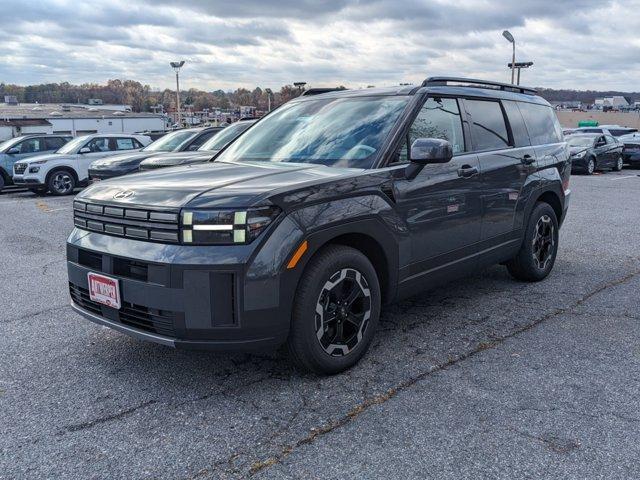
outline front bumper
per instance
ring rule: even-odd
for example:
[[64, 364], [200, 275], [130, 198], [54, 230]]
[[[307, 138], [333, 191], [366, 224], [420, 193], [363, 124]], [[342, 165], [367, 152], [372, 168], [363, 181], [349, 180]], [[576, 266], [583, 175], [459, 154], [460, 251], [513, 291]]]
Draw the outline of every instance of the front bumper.
[[36, 177], [27, 177], [23, 175], [14, 175], [13, 180], [14, 184], [19, 185], [31, 186], [35, 187], [44, 186], [44, 182], [40, 179]]
[[586, 171], [587, 169], [587, 157], [585, 156], [586, 157], [576, 158], [571, 158], [571, 167], [572, 171]]
[[[273, 349], [282, 344], [288, 335], [294, 287], [287, 286], [286, 275], [278, 275], [269, 279], [252, 277], [250, 263], [255, 254], [251, 245], [233, 247], [189, 247], [181, 245], [165, 245], [108, 236], [75, 229], [67, 244], [67, 260], [69, 287], [73, 309], [92, 322], [106, 326], [133, 337], [177, 348], [229, 351]], [[118, 279], [122, 304], [120, 311], [94, 302], [88, 297], [88, 272], [97, 272]]]

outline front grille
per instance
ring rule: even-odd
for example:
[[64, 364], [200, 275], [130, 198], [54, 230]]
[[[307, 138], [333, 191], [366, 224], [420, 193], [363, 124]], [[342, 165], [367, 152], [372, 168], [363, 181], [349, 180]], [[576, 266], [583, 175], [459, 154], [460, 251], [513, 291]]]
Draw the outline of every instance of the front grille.
[[[176, 313], [162, 310], [150, 309], [146, 307], [126, 302], [122, 302], [122, 308], [119, 310], [115, 310], [117, 317], [117, 322], [127, 326], [148, 332], [170, 337], [175, 337], [174, 321], [176, 317]], [[88, 311], [102, 317], [102, 305], [91, 300], [89, 294], [88, 290], [70, 283], [69, 285], [71, 297], [75, 304]], [[103, 307], [112, 310], [110, 307]]]
[[14, 173], [20, 175], [24, 174], [25, 170], [26, 172], [27, 164], [16, 164], [18, 163], [14, 164]]
[[179, 243], [178, 212], [169, 210], [154, 210], [132, 207], [119, 207], [78, 201], [74, 201], [74, 225], [80, 229], [102, 233], [110, 235], [164, 243]]

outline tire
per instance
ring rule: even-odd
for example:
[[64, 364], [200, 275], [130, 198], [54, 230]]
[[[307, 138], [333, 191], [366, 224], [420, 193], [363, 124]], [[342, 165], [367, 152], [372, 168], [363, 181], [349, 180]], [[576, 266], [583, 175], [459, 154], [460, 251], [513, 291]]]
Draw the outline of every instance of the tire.
[[360, 360], [370, 345], [379, 320], [381, 300], [380, 286], [375, 269], [366, 256], [354, 248], [338, 245], [331, 245], [322, 249], [311, 259], [302, 276], [294, 300], [291, 329], [287, 343], [290, 358], [300, 370], [322, 374], [335, 374], [350, 368]]
[[591, 175], [595, 172], [596, 166], [595, 158], [591, 157], [588, 160], [586, 169], [585, 170], [586, 175]]
[[0, 192], [5, 187], [6, 183], [4, 177], [0, 171]]
[[530, 282], [541, 281], [549, 275], [554, 265], [558, 247], [558, 221], [554, 210], [548, 203], [538, 202], [530, 215], [522, 245], [517, 255], [506, 264], [508, 271], [515, 279]]
[[616, 160], [616, 162], [612, 169], [614, 171], [618, 172], [622, 170], [623, 166], [623, 160], [622, 156], [619, 156]]
[[47, 178], [47, 189], [54, 195], [58, 196], [71, 195], [76, 187], [76, 182], [74, 174], [70, 171], [66, 169], [58, 169], [50, 172]]

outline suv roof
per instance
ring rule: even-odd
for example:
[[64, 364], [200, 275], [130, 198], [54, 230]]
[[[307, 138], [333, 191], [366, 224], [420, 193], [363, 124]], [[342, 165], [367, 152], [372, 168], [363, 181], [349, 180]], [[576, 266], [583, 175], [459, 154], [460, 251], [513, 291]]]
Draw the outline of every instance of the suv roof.
[[536, 94], [536, 90], [531, 88], [491, 81], [458, 77], [429, 77], [419, 85], [405, 85], [376, 88], [369, 88], [354, 90], [334, 90], [323, 93], [308, 95], [302, 95], [292, 101], [306, 101], [323, 98], [369, 96], [398, 95], [410, 95], [421, 94], [429, 92], [461, 96], [469, 96], [506, 99], [524, 101], [532, 103], [537, 103], [549, 106], [548, 102]]

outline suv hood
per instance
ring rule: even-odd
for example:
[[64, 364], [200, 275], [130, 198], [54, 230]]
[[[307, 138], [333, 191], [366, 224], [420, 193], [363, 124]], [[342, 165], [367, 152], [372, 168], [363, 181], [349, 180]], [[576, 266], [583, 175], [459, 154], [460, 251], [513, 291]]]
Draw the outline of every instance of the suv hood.
[[54, 154], [45, 154], [33, 156], [16, 161], [15, 163], [24, 164], [29, 164], [33, 162], [41, 161], [63, 160], [74, 157], [73, 153], [69, 155], [63, 154], [58, 154], [52, 153]]
[[135, 150], [128, 153], [123, 153], [112, 155], [106, 158], [99, 159], [92, 163], [91, 169], [106, 170], [127, 166], [133, 166], [138, 164], [145, 159], [152, 156], [158, 155], [161, 152], [155, 152]]
[[212, 158], [216, 155], [217, 151], [190, 151], [186, 152], [180, 152], [163, 154], [147, 158], [144, 162], [145, 165], [150, 164], [157, 166], [171, 166], [197, 162], [203, 162]]
[[[267, 162], [212, 162], [204, 164], [194, 164], [186, 166], [147, 171], [96, 183], [83, 191], [76, 198], [85, 200], [152, 207], [164, 207], [175, 208], [184, 206], [209, 208], [214, 207], [248, 207], [264, 203], [269, 194], [293, 189], [306, 184], [319, 182], [332, 178], [352, 176], [363, 170], [345, 168], [327, 167], [322, 165]], [[114, 195], [124, 190], [134, 192], [127, 199], [114, 199]]]

